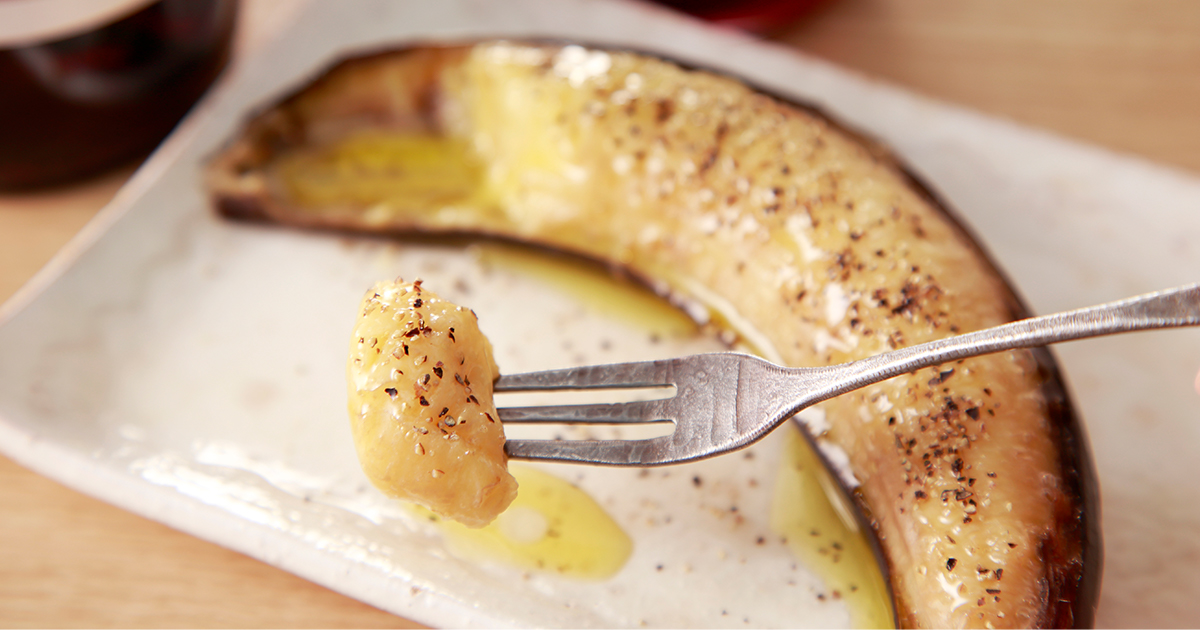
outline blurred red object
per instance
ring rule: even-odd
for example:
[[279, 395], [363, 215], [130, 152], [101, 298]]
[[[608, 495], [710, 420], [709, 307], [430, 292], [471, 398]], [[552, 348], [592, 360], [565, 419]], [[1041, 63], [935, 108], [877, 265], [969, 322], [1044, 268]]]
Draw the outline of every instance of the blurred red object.
[[738, 28], [755, 33], [765, 33], [788, 25], [829, 0], [657, 0], [659, 4], [671, 7], [708, 21]]

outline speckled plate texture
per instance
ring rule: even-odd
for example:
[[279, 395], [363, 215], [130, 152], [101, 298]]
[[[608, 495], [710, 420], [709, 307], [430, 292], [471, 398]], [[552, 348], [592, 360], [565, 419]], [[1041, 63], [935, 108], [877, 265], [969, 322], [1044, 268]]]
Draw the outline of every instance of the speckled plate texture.
[[[587, 1], [351, 1], [310, 3], [286, 33], [254, 58], [243, 60], [105, 210], [29, 285], [0, 310], [0, 451], [39, 472], [107, 501], [253, 556], [362, 600], [428, 624], [447, 626], [839, 626], [849, 622], [842, 603], [816, 597], [824, 588], [777, 543], [755, 544], [767, 528], [768, 482], [774, 476], [773, 440], [760, 445], [761, 458], [728, 457], [653, 472], [575, 467], [553, 469], [594, 495], [634, 538], [635, 553], [617, 577], [596, 583], [479, 565], [449, 554], [436, 534], [367, 486], [355, 460], [346, 419], [343, 366], [355, 307], [364, 289], [379, 279], [420, 276], [476, 309], [504, 371], [517, 371], [595, 361], [651, 358], [713, 348], [703, 341], [651, 343], [644, 329], [596, 313], [548, 283], [482, 264], [472, 249], [308, 234], [222, 222], [207, 208], [198, 177], [201, 163], [230, 135], [251, 108], [302, 83], [343, 52], [414, 42], [501, 36], [548, 38], [634, 48], [733, 74], [821, 108], [888, 143], [951, 204], [991, 251], [1036, 312], [1047, 313], [1200, 280], [1200, 179], [914, 96], [789, 51], [640, 5]], [[1194, 625], [1200, 594], [1200, 484], [1200, 398], [1191, 385], [1200, 360], [1200, 331], [1186, 329], [1074, 343], [1055, 348], [1090, 434], [1102, 485], [1106, 559], [1099, 625]]]

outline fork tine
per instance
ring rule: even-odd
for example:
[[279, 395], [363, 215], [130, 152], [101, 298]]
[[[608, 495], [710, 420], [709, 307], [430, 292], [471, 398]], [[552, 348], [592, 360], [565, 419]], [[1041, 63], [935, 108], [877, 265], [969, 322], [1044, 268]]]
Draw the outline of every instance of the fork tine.
[[562, 389], [615, 388], [651, 387], [670, 384], [666, 377], [681, 359], [669, 359], [657, 361], [621, 363], [502, 375], [494, 384], [494, 391], [518, 391]]
[[530, 440], [520, 439], [507, 441], [505, 447], [508, 458], [515, 459], [546, 460], [620, 466], [634, 465], [643, 466], [671, 463], [669, 456], [671, 436], [661, 436], [655, 438], [631, 440]]
[[673, 419], [667, 412], [662, 399], [615, 403], [508, 407], [502, 407], [498, 409], [501, 421], [505, 423], [521, 423], [554, 422], [567, 424], [578, 423], [631, 423], [665, 421]]

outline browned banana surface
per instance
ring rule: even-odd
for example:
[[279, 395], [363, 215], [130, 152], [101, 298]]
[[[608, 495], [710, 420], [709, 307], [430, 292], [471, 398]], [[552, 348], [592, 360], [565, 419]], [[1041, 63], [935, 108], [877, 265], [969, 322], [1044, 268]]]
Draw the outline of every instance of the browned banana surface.
[[[351, 60], [253, 120], [212, 166], [208, 177], [214, 202], [227, 216], [371, 233], [454, 232], [489, 234], [575, 252], [623, 268], [768, 358], [792, 365], [830, 364], [1008, 321], [1023, 313], [1011, 289], [968, 234], [885, 153], [868, 147], [818, 114], [765, 95], [724, 76], [686, 69], [645, 55], [565, 46], [490, 43], [463, 47], [414, 49]], [[828, 403], [826, 439], [844, 450], [861, 485], [855, 490], [887, 557], [901, 623], [911, 626], [1064, 626], [1092, 624], [1100, 571], [1097, 490], [1085, 438], [1073, 417], [1048, 353], [1012, 352], [958, 362], [896, 378]]]

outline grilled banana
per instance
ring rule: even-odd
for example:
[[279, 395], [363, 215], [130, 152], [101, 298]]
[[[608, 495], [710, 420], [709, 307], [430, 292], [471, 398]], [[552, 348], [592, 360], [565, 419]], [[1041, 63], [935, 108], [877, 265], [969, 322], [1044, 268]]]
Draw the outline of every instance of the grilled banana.
[[[841, 128], [816, 111], [771, 97], [730, 78], [642, 55], [580, 47], [493, 42], [463, 46], [418, 48], [363, 57], [340, 64], [307, 87], [249, 122], [241, 135], [213, 161], [207, 177], [214, 203], [226, 216], [309, 227], [377, 233], [454, 232], [486, 234], [562, 249], [613, 264], [730, 332], [765, 357], [795, 366], [837, 363], [1010, 320], [1024, 313], [1012, 290], [968, 233], [880, 147]], [[1097, 600], [1100, 559], [1096, 483], [1084, 436], [1070, 409], [1049, 353], [1021, 351], [965, 360], [889, 380], [827, 403], [827, 440], [844, 450], [860, 486], [854, 490], [885, 554], [902, 624], [912, 626], [1089, 626]]]

